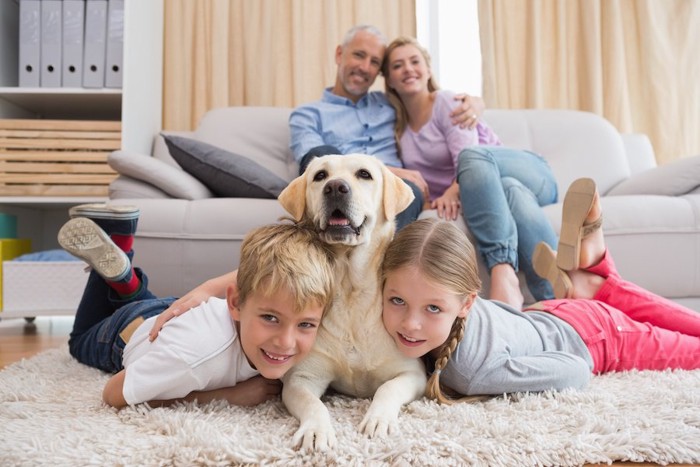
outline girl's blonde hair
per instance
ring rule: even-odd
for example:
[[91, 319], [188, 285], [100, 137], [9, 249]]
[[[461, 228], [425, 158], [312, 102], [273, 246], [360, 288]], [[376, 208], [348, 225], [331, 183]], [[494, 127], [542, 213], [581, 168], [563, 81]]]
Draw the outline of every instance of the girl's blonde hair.
[[432, 74], [431, 59], [428, 51], [415, 39], [407, 36], [403, 36], [394, 40], [387, 46], [382, 64], [381, 70], [385, 80], [385, 93], [390, 103], [395, 110], [396, 114], [396, 119], [394, 133], [398, 154], [401, 158], [401, 151], [400, 140], [408, 124], [408, 114], [406, 109], [397, 92], [389, 86], [388, 80], [389, 74], [389, 58], [391, 53], [397, 48], [408, 45], [414, 46], [422, 55], [426, 63], [427, 68], [431, 71], [431, 76], [428, 80], [428, 91], [433, 92], [440, 89]]
[[[387, 249], [382, 266], [382, 278], [384, 282], [390, 272], [409, 266], [417, 267], [429, 280], [441, 285], [465, 301], [478, 292], [481, 287], [474, 247], [465, 234], [456, 227], [453, 223], [433, 218], [414, 221], [400, 230]], [[426, 391], [427, 396], [442, 403], [452, 403], [454, 399], [444, 393], [455, 394], [450, 389], [442, 386], [439, 379], [441, 372], [464, 335], [465, 318], [457, 318], [454, 322], [448, 338], [438, 351], [438, 357], [434, 363], [434, 371], [429, 379]]]
[[303, 311], [310, 302], [324, 305], [324, 315], [331, 303], [334, 293], [334, 256], [329, 246], [320, 240], [316, 232], [308, 225], [285, 223], [269, 225], [254, 229], [245, 238], [241, 247], [241, 255], [237, 278], [240, 304], [244, 304], [251, 294], [256, 293], [268, 296], [283, 288], [287, 288], [295, 300], [294, 309], [296, 313]]

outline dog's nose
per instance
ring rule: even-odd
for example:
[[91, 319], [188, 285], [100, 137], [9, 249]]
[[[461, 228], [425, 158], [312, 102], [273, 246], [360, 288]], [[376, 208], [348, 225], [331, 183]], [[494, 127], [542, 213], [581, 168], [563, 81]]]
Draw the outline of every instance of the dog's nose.
[[324, 190], [324, 195], [328, 196], [337, 197], [344, 197], [350, 193], [351, 189], [348, 183], [343, 180], [331, 180], [325, 185]]

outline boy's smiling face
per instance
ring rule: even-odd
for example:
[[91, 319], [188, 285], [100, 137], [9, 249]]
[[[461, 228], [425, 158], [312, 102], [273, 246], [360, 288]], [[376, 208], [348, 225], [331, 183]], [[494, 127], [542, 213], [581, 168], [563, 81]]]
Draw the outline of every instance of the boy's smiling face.
[[262, 376], [271, 379], [279, 379], [293, 366], [305, 358], [314, 344], [324, 308], [322, 304], [310, 302], [300, 313], [294, 310], [295, 299], [288, 289], [284, 287], [267, 296], [260, 293], [252, 293], [243, 305], [239, 305], [238, 294], [230, 286], [226, 297], [232, 318], [239, 323], [239, 336], [243, 350], [250, 364], [259, 371]]

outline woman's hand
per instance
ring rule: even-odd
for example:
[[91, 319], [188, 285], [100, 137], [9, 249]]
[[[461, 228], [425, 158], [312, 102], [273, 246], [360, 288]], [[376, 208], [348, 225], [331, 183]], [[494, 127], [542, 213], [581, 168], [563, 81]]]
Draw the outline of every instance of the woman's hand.
[[169, 308], [164, 311], [157, 317], [153, 326], [149, 333], [149, 339], [151, 342], [155, 340], [165, 323], [171, 319], [184, 313], [204, 302], [214, 296], [221, 297], [225, 296], [227, 285], [236, 283], [237, 274], [237, 270], [205, 282], [171, 304]]
[[431, 208], [437, 210], [438, 217], [448, 220], [456, 220], [461, 210], [461, 206], [458, 187], [457, 183], [455, 182], [447, 189], [443, 195], [434, 200], [431, 204]]

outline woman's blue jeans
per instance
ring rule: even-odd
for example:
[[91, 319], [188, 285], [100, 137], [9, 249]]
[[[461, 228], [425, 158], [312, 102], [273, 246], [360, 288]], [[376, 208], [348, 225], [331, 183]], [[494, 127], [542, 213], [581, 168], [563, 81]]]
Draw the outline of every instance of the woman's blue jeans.
[[[148, 290], [148, 277], [137, 267], [135, 271], [142, 282], [141, 290], [134, 296], [127, 300], [122, 299], [97, 273], [91, 271], [78, 307], [69, 341], [69, 353], [82, 363], [114, 374], [123, 369], [122, 358], [125, 343], [119, 334], [139, 316], [145, 319], [159, 314], [170, 306], [175, 297], [157, 298]], [[133, 253], [129, 252], [130, 260]]]
[[457, 176], [465, 221], [476, 241], [477, 247], [489, 271], [497, 264], [509, 263], [517, 271], [523, 271], [529, 289], [535, 300], [553, 299], [553, 291], [549, 282], [537, 276], [532, 266], [532, 255], [536, 244], [543, 241], [556, 250], [558, 239], [541, 207], [558, 202], [557, 184], [553, 174], [545, 159], [530, 151], [518, 150], [497, 146], [475, 146], [462, 151], [459, 156]]

